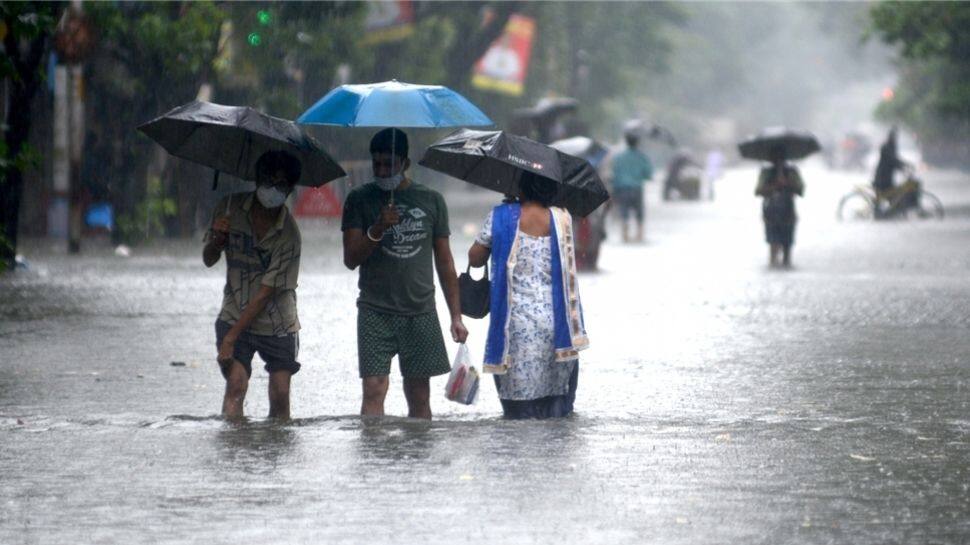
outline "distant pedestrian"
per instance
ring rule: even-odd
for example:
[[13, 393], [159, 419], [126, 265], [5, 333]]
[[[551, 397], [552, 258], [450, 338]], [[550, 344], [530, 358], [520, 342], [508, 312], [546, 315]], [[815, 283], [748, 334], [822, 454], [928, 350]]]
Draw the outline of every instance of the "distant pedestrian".
[[791, 251], [794, 241], [794, 234], [797, 218], [794, 199], [796, 195], [802, 196], [804, 192], [804, 185], [797, 167], [786, 162], [782, 151], [778, 150], [772, 154], [772, 164], [761, 169], [755, 195], [763, 197], [762, 215], [765, 224], [766, 240], [769, 245], [769, 266], [774, 267], [780, 266], [791, 267]]
[[648, 156], [637, 148], [639, 139], [635, 132], [629, 131], [624, 135], [628, 148], [615, 156], [612, 160], [612, 181], [613, 197], [617, 204], [622, 224], [622, 234], [624, 242], [630, 242], [631, 238], [628, 231], [628, 219], [632, 212], [636, 221], [637, 229], [635, 238], [636, 242], [642, 242], [644, 238], [645, 206], [643, 186], [647, 182], [653, 178], [653, 166]]
[[689, 151], [685, 148], [681, 148], [674, 155], [668, 163], [667, 172], [664, 180], [662, 197], [665, 202], [671, 199], [671, 194], [676, 190], [681, 198], [699, 198], [699, 188], [685, 187], [683, 176], [684, 170], [691, 166], [699, 166], [693, 159]]
[[485, 351], [485, 372], [496, 374], [496, 385], [505, 416], [509, 418], [542, 418], [567, 416], [572, 412], [578, 383], [578, 352], [588, 346], [578, 288], [571, 216], [567, 211], [550, 205], [557, 192], [556, 183], [526, 172], [520, 181], [521, 203], [508, 203], [497, 206], [487, 216], [482, 230], [469, 251], [469, 264], [474, 267], [484, 266], [490, 257], [492, 269], [490, 304], [490, 321]]
[[724, 155], [719, 149], [711, 149], [706, 156], [704, 178], [707, 184], [708, 198], [713, 201], [715, 192], [714, 187], [716, 181], [720, 179], [723, 173]]

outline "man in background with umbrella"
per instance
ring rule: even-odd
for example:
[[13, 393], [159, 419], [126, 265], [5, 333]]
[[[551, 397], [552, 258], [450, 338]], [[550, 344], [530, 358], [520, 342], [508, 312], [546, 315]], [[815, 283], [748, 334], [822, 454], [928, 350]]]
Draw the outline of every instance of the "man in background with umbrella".
[[797, 220], [794, 197], [804, 194], [804, 185], [798, 169], [787, 161], [804, 158], [820, 150], [820, 145], [814, 135], [805, 131], [780, 127], [767, 127], [757, 135], [739, 143], [738, 148], [741, 156], [748, 159], [767, 161], [771, 164], [761, 169], [755, 194], [763, 198], [762, 214], [765, 225], [766, 240], [770, 247], [769, 266], [774, 267], [781, 265], [786, 268], [791, 267], [791, 248], [794, 242], [794, 233]]
[[363, 393], [361, 413], [366, 416], [383, 416], [392, 357], [398, 355], [410, 417], [431, 419], [429, 377], [449, 373], [450, 367], [436, 310], [432, 265], [436, 269], [448, 306], [451, 318], [450, 331], [455, 342], [463, 343], [468, 335], [461, 318], [456, 271], [449, 244], [448, 211], [441, 194], [409, 179], [405, 174], [410, 165], [407, 135], [399, 129], [387, 128], [378, 132], [371, 141], [370, 150], [375, 181], [354, 189], [345, 200], [342, 227], [345, 265], [352, 270], [360, 266], [357, 328], [359, 369]]
[[295, 292], [300, 267], [301, 237], [297, 224], [284, 203], [301, 174], [301, 162], [292, 155], [282, 150], [263, 153], [256, 163], [256, 191], [247, 195], [227, 196], [217, 205], [203, 254], [204, 265], [211, 267], [219, 261], [222, 253], [226, 254], [227, 269], [223, 303], [216, 325], [218, 360], [226, 385], [222, 413], [227, 418], [242, 418], [244, 401], [252, 371], [252, 359], [257, 352], [270, 375], [269, 386], [270, 417], [290, 419], [289, 391], [291, 378], [301, 367], [297, 361], [300, 323], [298, 319]]
[[769, 245], [769, 267], [782, 266], [786, 268], [791, 267], [791, 248], [794, 242], [794, 233], [797, 220], [794, 197], [804, 194], [804, 185], [798, 169], [785, 161], [785, 154], [782, 148], [778, 147], [771, 152], [771, 165], [761, 169], [755, 195], [763, 197], [762, 215], [765, 226], [766, 241]]

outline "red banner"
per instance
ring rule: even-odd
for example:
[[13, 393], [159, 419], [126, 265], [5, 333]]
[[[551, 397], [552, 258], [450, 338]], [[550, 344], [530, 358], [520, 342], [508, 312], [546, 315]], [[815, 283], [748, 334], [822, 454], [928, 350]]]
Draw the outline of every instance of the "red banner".
[[302, 190], [297, 197], [293, 213], [297, 216], [308, 217], [341, 217], [342, 213], [342, 207], [340, 202], [333, 190], [328, 184], [317, 188], [307, 188]]

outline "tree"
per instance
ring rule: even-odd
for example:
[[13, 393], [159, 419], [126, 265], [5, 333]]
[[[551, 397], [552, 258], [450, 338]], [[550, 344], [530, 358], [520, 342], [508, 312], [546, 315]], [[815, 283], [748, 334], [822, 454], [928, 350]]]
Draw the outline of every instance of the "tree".
[[36, 154], [26, 145], [31, 125], [31, 102], [43, 78], [41, 66], [50, 45], [50, 39], [56, 22], [55, 13], [60, 10], [60, 5], [37, 2], [12, 3], [3, 1], [0, 5], [0, 29], [5, 54], [0, 59], [0, 78], [10, 82], [8, 101], [9, 105], [3, 127], [4, 138], [0, 150], [0, 237], [0, 270], [13, 266], [15, 262], [20, 204], [23, 191], [23, 172], [36, 162]]
[[886, 43], [898, 46], [901, 59], [900, 81], [893, 99], [882, 104], [877, 113], [885, 119], [902, 122], [917, 132], [922, 141], [925, 157], [938, 162], [970, 165], [970, 150], [967, 145], [970, 135], [970, 4], [958, 2], [883, 2], [873, 7], [871, 13], [873, 30]]
[[172, 209], [183, 211], [183, 223], [189, 222], [199, 184], [197, 180], [189, 180], [198, 172], [181, 172], [185, 176], [172, 177], [172, 167], [159, 168], [165, 156], [152, 141], [135, 130], [137, 126], [174, 107], [197, 98], [203, 85], [211, 85], [218, 76], [212, 62], [218, 55], [223, 22], [229, 17], [224, 8], [211, 2], [132, 3], [90, 3], [86, 10], [100, 34], [100, 44], [88, 66], [88, 98], [91, 112], [85, 161], [99, 166], [88, 170], [99, 179], [85, 181], [101, 191], [114, 206], [121, 229], [114, 230], [115, 242], [132, 242], [147, 236], [143, 226], [152, 224], [154, 213], [163, 213], [168, 233], [178, 232], [180, 223]]

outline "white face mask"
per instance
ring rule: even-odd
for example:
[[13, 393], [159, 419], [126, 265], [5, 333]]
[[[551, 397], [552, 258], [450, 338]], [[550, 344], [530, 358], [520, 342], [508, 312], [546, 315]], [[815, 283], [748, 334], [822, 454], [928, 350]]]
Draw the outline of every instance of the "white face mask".
[[378, 187], [384, 191], [391, 191], [397, 188], [404, 180], [404, 176], [401, 172], [389, 177], [374, 177], [374, 180]]
[[257, 188], [257, 197], [262, 206], [268, 209], [278, 208], [284, 204], [287, 194], [275, 187], [269, 186], [261, 186]]

